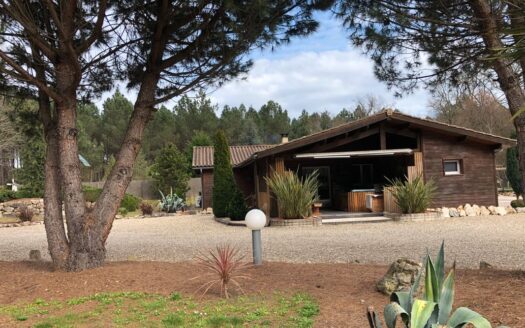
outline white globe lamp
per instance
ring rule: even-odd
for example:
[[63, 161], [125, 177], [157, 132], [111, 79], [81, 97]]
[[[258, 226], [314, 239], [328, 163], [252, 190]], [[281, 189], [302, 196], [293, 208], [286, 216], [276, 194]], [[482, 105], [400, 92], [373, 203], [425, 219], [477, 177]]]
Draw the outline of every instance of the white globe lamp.
[[252, 230], [252, 239], [253, 261], [254, 265], [262, 265], [262, 251], [261, 230], [266, 224], [266, 216], [264, 212], [258, 209], [252, 209], [246, 214], [245, 218], [245, 222], [247, 227]]
[[246, 214], [245, 218], [245, 222], [247, 227], [252, 230], [259, 230], [263, 228], [266, 224], [266, 216], [264, 212], [258, 209], [252, 209]]

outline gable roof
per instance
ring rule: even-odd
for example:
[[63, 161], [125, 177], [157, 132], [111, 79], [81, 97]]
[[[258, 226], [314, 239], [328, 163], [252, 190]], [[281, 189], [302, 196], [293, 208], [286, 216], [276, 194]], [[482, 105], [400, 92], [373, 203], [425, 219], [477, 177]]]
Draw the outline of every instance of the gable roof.
[[389, 109], [359, 120], [353, 121], [328, 129], [293, 140], [287, 143], [277, 145], [259, 152], [255, 153], [237, 166], [243, 166], [248, 164], [256, 158], [261, 158], [305, 146], [333, 137], [384, 121], [393, 121], [411, 124], [410, 127], [419, 128], [455, 136], [463, 136], [467, 137], [471, 140], [500, 147], [503, 146], [512, 146], [516, 144], [516, 140], [482, 132], [467, 128], [444, 123], [429, 119], [424, 119], [412, 116], [395, 111]]
[[[240, 145], [238, 146], [229, 146], [230, 150], [231, 160], [232, 166], [237, 166], [249, 158], [255, 153], [271, 148], [277, 145]], [[214, 146], [193, 146], [192, 168], [196, 169], [209, 168], [213, 168], [214, 162]]]
[[[467, 128], [444, 123], [429, 119], [425, 119], [412, 116], [396, 111], [390, 110], [386, 110], [373, 115], [359, 120], [353, 121], [293, 140], [283, 144], [267, 145], [258, 145], [230, 146], [230, 150], [232, 159], [232, 166], [237, 167], [241, 167], [250, 163], [257, 158], [261, 158], [292, 150], [301, 147], [310, 145], [323, 140], [341, 135], [350, 132], [384, 121], [407, 123], [412, 128], [423, 129], [448, 135], [462, 137], [467, 137], [469, 140], [498, 147], [509, 147], [516, 144], [516, 140], [482, 132]], [[213, 168], [213, 146], [194, 147], [192, 167], [195, 169], [202, 168]]]

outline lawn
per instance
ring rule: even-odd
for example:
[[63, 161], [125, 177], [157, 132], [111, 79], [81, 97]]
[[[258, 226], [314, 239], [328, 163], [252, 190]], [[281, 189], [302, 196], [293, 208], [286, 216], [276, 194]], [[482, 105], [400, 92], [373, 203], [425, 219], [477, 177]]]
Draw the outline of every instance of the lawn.
[[47, 301], [39, 298], [32, 302], [5, 306], [0, 306], [0, 325], [5, 326], [25, 325], [38, 328], [91, 326], [94, 322], [99, 327], [125, 327], [129, 326], [152, 327], [311, 327], [315, 316], [319, 313], [319, 306], [311, 296], [299, 293], [289, 296], [276, 293], [268, 297], [258, 296], [242, 296], [227, 300], [201, 300], [175, 292], [168, 296], [139, 292], [116, 292], [114, 293], [103, 293], [69, 299], [62, 301]]

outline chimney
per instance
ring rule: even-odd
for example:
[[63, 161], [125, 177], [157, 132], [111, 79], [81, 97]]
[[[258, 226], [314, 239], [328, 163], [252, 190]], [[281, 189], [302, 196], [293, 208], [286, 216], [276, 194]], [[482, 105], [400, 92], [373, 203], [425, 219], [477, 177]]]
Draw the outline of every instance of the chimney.
[[282, 133], [281, 136], [281, 144], [284, 144], [289, 142], [288, 133]]

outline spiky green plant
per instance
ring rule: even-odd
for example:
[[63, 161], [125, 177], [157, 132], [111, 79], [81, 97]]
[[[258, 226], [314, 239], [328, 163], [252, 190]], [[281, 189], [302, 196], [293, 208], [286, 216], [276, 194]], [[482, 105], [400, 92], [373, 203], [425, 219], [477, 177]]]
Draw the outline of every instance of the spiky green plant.
[[[409, 291], [404, 291], [396, 292], [391, 295], [391, 303], [385, 306], [384, 313], [385, 324], [389, 328], [395, 328], [397, 319], [401, 318], [405, 328], [462, 328], [469, 324], [477, 328], [491, 328], [490, 322], [478, 313], [465, 307], [461, 307], [457, 309], [451, 314], [454, 300], [455, 288], [455, 262], [449, 273], [445, 276], [445, 263], [444, 242], [442, 244], [434, 265], [430, 255], [427, 255], [425, 263], [425, 269], [424, 292], [423, 299], [416, 299], [414, 296], [419, 287], [422, 271], [417, 277], [414, 283]], [[371, 328], [381, 328], [381, 322], [378, 316], [370, 307], [367, 314]]]
[[421, 175], [420, 175], [411, 180], [410, 180], [405, 176], [404, 180], [397, 178], [392, 180], [387, 179], [393, 188], [393, 196], [396, 203], [404, 214], [415, 213], [423, 213], [430, 205], [436, 189], [434, 182], [430, 179], [426, 184]]
[[265, 178], [266, 182], [273, 193], [277, 201], [280, 216], [285, 219], [302, 219], [310, 216], [312, 212], [312, 206], [318, 199], [317, 191], [318, 189], [318, 172], [316, 171], [302, 179], [294, 172], [290, 171], [278, 172], [274, 171], [270, 177]]
[[185, 205], [184, 200], [177, 195], [177, 194], [173, 192], [173, 189], [170, 189], [170, 193], [166, 195], [165, 195], [159, 190], [160, 195], [161, 193], [161, 199], [159, 203], [159, 206], [160, 210], [169, 213], [173, 213], [177, 211], [177, 210], [181, 210]]

